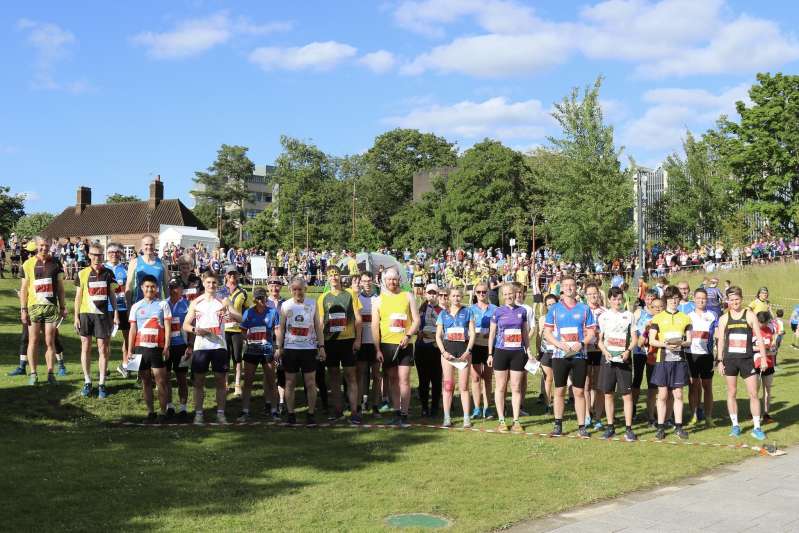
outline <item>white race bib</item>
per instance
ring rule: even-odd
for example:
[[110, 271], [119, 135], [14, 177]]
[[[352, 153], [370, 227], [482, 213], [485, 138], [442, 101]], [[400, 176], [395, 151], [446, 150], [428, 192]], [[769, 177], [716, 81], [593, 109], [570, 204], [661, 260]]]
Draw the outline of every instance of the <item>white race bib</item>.
[[338, 312], [329, 313], [328, 318], [328, 325], [330, 333], [340, 333], [344, 331], [347, 323], [346, 313]]
[[522, 345], [522, 330], [518, 328], [510, 328], [503, 331], [503, 342], [504, 348], [520, 348]]
[[393, 333], [405, 333], [406, 327], [407, 318], [407, 314], [403, 313], [393, 313], [389, 315], [389, 331]]
[[463, 327], [452, 327], [447, 329], [446, 336], [447, 341], [461, 342], [465, 342], [465, 331]]

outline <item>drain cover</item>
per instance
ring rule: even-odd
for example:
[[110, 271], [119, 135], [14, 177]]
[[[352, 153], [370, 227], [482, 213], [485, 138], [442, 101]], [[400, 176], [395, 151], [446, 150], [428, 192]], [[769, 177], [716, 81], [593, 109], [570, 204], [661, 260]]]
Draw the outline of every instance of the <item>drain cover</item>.
[[398, 528], [416, 528], [429, 529], [444, 528], [451, 525], [451, 521], [446, 518], [434, 515], [423, 513], [413, 513], [409, 514], [391, 515], [385, 520], [389, 525]]

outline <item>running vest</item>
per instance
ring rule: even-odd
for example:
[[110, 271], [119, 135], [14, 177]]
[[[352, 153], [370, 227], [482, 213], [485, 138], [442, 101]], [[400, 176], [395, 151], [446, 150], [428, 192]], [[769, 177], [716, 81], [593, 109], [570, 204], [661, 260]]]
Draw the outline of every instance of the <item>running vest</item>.
[[739, 319], [734, 319], [729, 311], [726, 313], [727, 317], [727, 324], [724, 332], [725, 346], [723, 357], [725, 359], [742, 359], [753, 358], [753, 332], [746, 319], [749, 309], [744, 309]]
[[[113, 264], [108, 262], [103, 265], [110, 270], [114, 275], [117, 284], [115, 294], [117, 306], [117, 310], [121, 312], [127, 310], [127, 302], [125, 296], [125, 290], [127, 278], [127, 266], [121, 263]], [[109, 299], [108, 307], [108, 311], [113, 311], [113, 308]]]
[[443, 310], [439, 313], [436, 324], [443, 326], [443, 339], [452, 342], [467, 342], [469, 338], [469, 324], [472, 320], [472, 315], [470, 309], [466, 307], [460, 307], [455, 315], [450, 314], [448, 310]]
[[421, 321], [420, 326], [420, 335], [417, 335], [417, 342], [419, 342], [427, 345], [435, 343], [435, 337], [437, 328], [436, 324], [437, 324], [438, 317], [442, 310], [440, 306], [437, 305], [433, 306], [426, 302], [422, 304], [420, 311], [420, 317]]
[[316, 308], [316, 304], [312, 301], [305, 299], [302, 303], [298, 303], [293, 298], [284, 302], [281, 307], [281, 312], [285, 317], [285, 326], [284, 345], [285, 349], [302, 350], [317, 350], [317, 341], [314, 323]]
[[374, 342], [371, 329], [372, 313], [372, 305], [373, 297], [365, 295], [360, 292], [358, 296], [361, 306], [362, 329], [361, 336], [362, 344], [373, 344]]
[[513, 303], [512, 306], [504, 305], [496, 309], [490, 321], [496, 325], [495, 347], [499, 349], [518, 351], [524, 349], [523, 326], [527, 321], [527, 313], [526, 309]]
[[171, 313], [171, 321], [170, 344], [172, 346], [181, 346], [187, 344], [185, 334], [182, 328], [184, 322], [187, 314], [189, 305], [186, 299], [182, 298], [174, 304], [167, 300], [169, 304]]
[[100, 270], [95, 272], [91, 267], [86, 267], [79, 272], [76, 284], [81, 287], [81, 300], [79, 309], [79, 313], [84, 314], [94, 314], [103, 315], [107, 313], [110, 306], [109, 302], [110, 298], [115, 298], [117, 284], [112, 271], [101, 265]]
[[627, 311], [617, 312], [611, 309], [604, 312], [598, 317], [598, 325], [603, 337], [603, 342], [606, 350], [611, 353], [612, 357], [611, 362], [623, 362], [621, 356], [622, 352], [626, 351], [630, 343], [633, 318], [632, 312]]
[[712, 352], [713, 340], [713, 333], [716, 327], [717, 317], [713, 312], [706, 310], [702, 312], [695, 310], [688, 314], [692, 322], [692, 340], [690, 348], [690, 353], [695, 354], [708, 354]]
[[273, 346], [273, 333], [274, 329], [279, 323], [279, 318], [277, 310], [271, 306], [266, 306], [262, 314], [258, 313], [254, 305], [245, 311], [241, 326], [247, 330], [246, 336], [247, 348], [247, 352], [266, 354], [271, 354]]
[[59, 262], [50, 257], [44, 261], [38, 260], [36, 256], [32, 256], [25, 261], [22, 266], [24, 276], [28, 284], [28, 306], [39, 305], [58, 305], [57, 288], [63, 277], [63, 271]]
[[[670, 340], [679, 339], [684, 340], [686, 337], [686, 332], [690, 330], [692, 326], [691, 319], [684, 313], [677, 311], [673, 313], [663, 310], [652, 318], [651, 323], [651, 327], [657, 331], [657, 340], [665, 342]], [[657, 348], [657, 362], [669, 362], [682, 361], [684, 358], [684, 351], [682, 347], [676, 348], [666, 348]]]
[[138, 256], [136, 260], [133, 293], [133, 303], [141, 300], [144, 296], [141, 288], [142, 278], [146, 275], [151, 275], [155, 277], [157, 283], [158, 295], [162, 295], [163, 291], [162, 283], [164, 272], [164, 265], [157, 256], [152, 264], [146, 262], [142, 256]]
[[381, 343], [392, 344], [400, 344], [405, 337], [407, 330], [411, 327], [412, 316], [408, 297], [408, 293], [402, 291], [396, 294], [388, 290], [382, 292], [377, 301], [377, 308], [380, 314], [380, 327]]
[[[600, 306], [594, 309], [589, 307], [590, 310], [596, 323], [599, 324], [599, 320], [602, 315], [608, 310], [600, 305]], [[598, 335], [595, 335], [590, 343], [586, 343], [586, 352], [595, 352], [599, 351], [598, 342]]]
[[225, 305], [223, 301], [208, 294], [203, 299], [199, 299], [194, 302], [195, 308], [195, 328], [200, 328], [212, 331], [206, 336], [195, 335], [194, 350], [211, 350], [226, 349], [223, 327], [223, 316], [225, 313]]
[[473, 304], [470, 308], [475, 326], [475, 345], [484, 346], [488, 347], [488, 340], [491, 318], [498, 307], [489, 303], [485, 310], [481, 309], [477, 304]]
[[[237, 312], [242, 315], [246, 308], [247, 292], [241, 287], [237, 285], [232, 291], [226, 286], [222, 287], [217, 293], [217, 298], [227, 298]], [[239, 323], [231, 319], [230, 321], [224, 323], [224, 329], [226, 332], [239, 333], [241, 330]]]
[[356, 300], [349, 290], [341, 290], [335, 293], [332, 290], [325, 293], [317, 299], [318, 311], [322, 318], [323, 329], [325, 340], [340, 340], [353, 339], [355, 336], [354, 324], [355, 316], [354, 312], [357, 307], [360, 311], [360, 300]]

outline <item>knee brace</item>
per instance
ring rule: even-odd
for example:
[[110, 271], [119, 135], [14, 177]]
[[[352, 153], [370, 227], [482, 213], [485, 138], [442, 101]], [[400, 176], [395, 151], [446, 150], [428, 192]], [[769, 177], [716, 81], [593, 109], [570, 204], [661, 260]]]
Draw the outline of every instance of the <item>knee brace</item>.
[[445, 391], [449, 392], [453, 392], [454, 390], [454, 381], [452, 380], [443, 380], [443, 387]]

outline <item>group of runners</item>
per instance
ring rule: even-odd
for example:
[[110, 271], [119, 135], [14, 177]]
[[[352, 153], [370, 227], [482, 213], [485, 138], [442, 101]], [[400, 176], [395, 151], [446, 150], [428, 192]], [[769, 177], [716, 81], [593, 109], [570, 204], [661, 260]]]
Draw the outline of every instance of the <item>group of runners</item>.
[[[406, 427], [410, 415], [412, 366], [417, 366], [422, 417], [443, 417], [443, 426], [452, 426], [454, 390], [459, 390], [463, 427], [469, 428], [475, 418], [497, 419], [499, 432], [521, 432], [529, 377], [541, 369], [541, 399], [554, 418], [553, 436], [562, 435], [566, 402], [574, 402], [578, 435], [587, 439], [595, 428], [607, 439], [616, 435], [615, 396], [622, 396], [624, 439], [637, 440], [633, 427], [643, 379], [647, 377], [646, 414], [660, 440], [671, 425], [679, 439], [689, 438], [687, 429], [701, 422], [712, 426], [712, 379], [716, 370], [725, 377], [732, 436], [741, 435], [736, 396], [738, 378], [742, 379], [749, 397], [754, 439], [764, 440], [762, 425], [772, 420], [768, 413], [776, 356], [784, 331], [781, 318], [772, 316], [766, 288], [745, 308], [741, 288], [690, 290], [686, 282], [645, 291], [638, 306], [628, 310], [623, 289], [615, 285], [603, 293], [600, 284], [588, 281], [579, 297], [577, 280], [568, 274], [558, 277], [558, 294], [536, 292], [534, 299], [541, 315], [526, 302], [526, 285], [510, 281], [499, 285], [500, 306], [489, 301], [490, 284], [478, 280], [467, 294], [461, 286], [425, 285], [421, 306], [413, 293], [403, 290], [397, 268], [384, 270], [379, 288], [371, 272], [345, 277], [336, 265], [327, 266], [328, 289], [314, 300], [307, 295], [307, 280], [300, 275], [290, 279], [288, 299], [281, 298], [282, 280], [276, 277], [250, 295], [239, 283], [239, 270], [231, 264], [220, 280], [212, 270], [198, 276], [191, 256], [178, 258], [179, 272], [171, 279], [156, 252], [154, 237], [144, 236], [140, 255], [123, 265], [121, 245], [89, 245], [89, 265], [77, 272], [73, 322], [81, 340], [82, 396], [94, 395], [91, 370], [93, 342], [99, 354], [97, 397], [106, 398], [111, 337], [122, 331], [122, 361], [116, 371], [126, 379], [133, 370], [141, 380], [149, 423], [174, 418], [189, 421], [188, 390], [193, 385], [194, 423], [203, 424], [207, 372], [213, 372], [218, 423], [227, 423], [228, 373], [234, 374], [235, 394], [241, 396], [240, 422], [250, 420], [255, 377], [261, 367], [265, 415], [297, 424], [297, 388], [305, 388], [306, 425], [315, 426], [318, 394], [330, 420], [342, 419], [347, 410], [350, 424], [360, 425], [366, 412], [394, 414], [389, 423]], [[29, 383], [38, 384], [38, 344], [44, 338], [48, 383], [56, 382], [58, 327], [67, 316], [63, 270], [44, 239], [36, 238], [36, 254], [23, 263], [19, 313], [28, 341], [15, 374], [24, 375], [29, 364]], [[757, 391], [762, 383], [765, 397], [762, 405]], [[686, 412], [683, 388], [689, 388]], [[510, 388], [510, 410], [505, 408]]]

